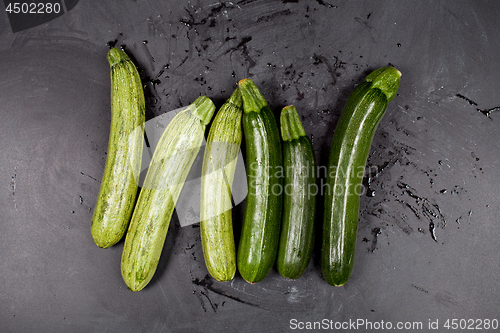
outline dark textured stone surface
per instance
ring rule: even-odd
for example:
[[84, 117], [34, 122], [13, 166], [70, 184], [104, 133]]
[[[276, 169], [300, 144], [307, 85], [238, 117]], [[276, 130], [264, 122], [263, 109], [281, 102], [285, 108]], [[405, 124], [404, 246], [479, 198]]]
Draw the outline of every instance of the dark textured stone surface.
[[[500, 2], [448, 1], [419, 2], [409, 1], [280, 1], [246, 0], [237, 2], [151, 1], [80, 2], [70, 12], [48, 23], [13, 34], [5, 14], [0, 14], [0, 332], [285, 332], [291, 330], [290, 320], [347, 322], [362, 319], [374, 322], [422, 322], [425, 332], [429, 322], [438, 319], [441, 330], [447, 318], [499, 318], [500, 223], [499, 219], [500, 151], [500, 74], [498, 64]], [[256, 82], [276, 115], [287, 103], [295, 105], [312, 140], [319, 166], [325, 166], [335, 125], [349, 92], [372, 70], [391, 63], [403, 73], [399, 94], [390, 104], [376, 134], [369, 159], [366, 195], [362, 197], [356, 260], [352, 279], [343, 287], [330, 287], [320, 274], [318, 245], [308, 270], [296, 281], [285, 280], [275, 270], [262, 282], [251, 286], [238, 276], [230, 283], [218, 283], [206, 275], [197, 224], [181, 228], [175, 213], [158, 270], [150, 285], [136, 294], [127, 290], [120, 276], [121, 243], [107, 250], [96, 248], [90, 234], [90, 222], [105, 163], [110, 118], [109, 73], [106, 55], [110, 45], [123, 46], [139, 67], [146, 90], [148, 119], [188, 104], [204, 93], [219, 106], [229, 97], [239, 79], [250, 77]], [[234, 211], [237, 231], [243, 207], [241, 203]]]

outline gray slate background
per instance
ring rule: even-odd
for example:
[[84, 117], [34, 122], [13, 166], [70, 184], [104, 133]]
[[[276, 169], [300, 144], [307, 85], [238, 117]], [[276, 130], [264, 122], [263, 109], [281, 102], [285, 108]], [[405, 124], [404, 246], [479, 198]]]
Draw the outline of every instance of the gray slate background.
[[[82, 0], [69, 12], [51, 22], [13, 34], [6, 14], [0, 13], [0, 332], [289, 332], [291, 320], [310, 322], [326, 319], [336, 322], [363, 319], [373, 322], [422, 322], [426, 332], [430, 321], [439, 320], [441, 332], [446, 319], [500, 319], [500, 241], [499, 209], [500, 163], [500, 70], [498, 65], [500, 1], [290, 1], [246, 0], [230, 2], [190, 1], [132, 1], [94, 2]], [[318, 163], [325, 166], [335, 125], [349, 92], [372, 70], [391, 63], [403, 73], [399, 95], [391, 102], [374, 139], [369, 162], [370, 177], [366, 179], [367, 195], [362, 197], [356, 260], [352, 278], [344, 287], [331, 287], [322, 279], [317, 249], [306, 273], [296, 281], [285, 280], [274, 270], [264, 282], [251, 286], [238, 276], [230, 283], [218, 283], [206, 275], [197, 225], [182, 227], [174, 215], [158, 271], [149, 286], [136, 294], [126, 289], [120, 274], [121, 243], [105, 251], [95, 246], [90, 234], [90, 222], [104, 167], [110, 121], [109, 70], [105, 54], [111, 45], [123, 46], [139, 66], [146, 89], [148, 119], [187, 104], [203, 93], [220, 106], [241, 78], [252, 77], [277, 114], [287, 103], [296, 105], [307, 133], [312, 137]], [[234, 211], [236, 229], [244, 206], [242, 202]]]

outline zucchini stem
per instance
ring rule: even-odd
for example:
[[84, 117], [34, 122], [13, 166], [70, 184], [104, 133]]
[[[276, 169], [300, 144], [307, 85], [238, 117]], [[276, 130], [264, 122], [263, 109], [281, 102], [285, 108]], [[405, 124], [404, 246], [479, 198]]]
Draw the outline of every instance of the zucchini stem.
[[119, 49], [115, 47], [116, 48], [111, 49], [107, 54], [107, 59], [109, 63], [110, 66], [112, 67], [119, 63], [123, 61], [130, 61], [130, 59], [126, 53], [122, 50]]
[[237, 87], [234, 91], [230, 97], [225, 103], [230, 103], [235, 105], [239, 108], [242, 108], [242, 104], [243, 102], [241, 92], [239, 87]]
[[189, 106], [192, 110], [192, 115], [196, 117], [201, 121], [204, 126], [208, 125], [213, 115], [215, 109], [212, 101], [206, 96], [200, 96], [191, 104]]
[[386, 66], [388, 67], [383, 67], [376, 70], [371, 73], [365, 78], [365, 82], [371, 82], [371, 88], [377, 88], [381, 90], [385, 94], [387, 98], [387, 102], [389, 102], [395, 97], [399, 87], [400, 82], [401, 72], [395, 68], [391, 66]]
[[298, 114], [296, 108], [292, 105], [283, 108], [280, 117], [281, 129], [281, 133], [283, 141], [291, 141], [300, 137], [306, 135], [305, 131], [302, 125]]
[[243, 101], [244, 108], [244, 112], [247, 113], [251, 112], [255, 112], [259, 113], [261, 109], [267, 106], [267, 102], [255, 84], [251, 79], [241, 79], [238, 83]]

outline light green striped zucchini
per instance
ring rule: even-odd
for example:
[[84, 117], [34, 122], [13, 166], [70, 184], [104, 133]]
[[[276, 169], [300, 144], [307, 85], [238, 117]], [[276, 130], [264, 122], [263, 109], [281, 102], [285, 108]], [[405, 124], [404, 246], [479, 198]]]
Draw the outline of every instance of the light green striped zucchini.
[[164, 244], [172, 215], [178, 198], [192, 165], [196, 158], [204, 139], [204, 134], [206, 126], [210, 121], [214, 112], [215, 106], [208, 97], [202, 96], [175, 116], [170, 122], [160, 138], [154, 153], [135, 207], [125, 241], [122, 255], [121, 266], [122, 276], [129, 289], [133, 291], [138, 291], [142, 289], [150, 282], [156, 270]]
[[91, 224], [91, 234], [97, 246], [107, 248], [121, 240], [127, 229], [133, 211], [138, 189], [138, 182], [141, 165], [145, 116], [145, 105], [144, 92], [138, 71], [125, 52], [114, 47], [107, 53], [107, 58], [110, 65], [111, 77], [111, 123], [106, 164]]
[[238, 87], [229, 99], [218, 111], [210, 128], [204, 155], [202, 171], [201, 188], [201, 216], [200, 229], [203, 252], [206, 266], [210, 275], [218, 281], [229, 281], [233, 279], [236, 271], [236, 255], [232, 221], [232, 186], [242, 138], [241, 120], [242, 116], [242, 98]]

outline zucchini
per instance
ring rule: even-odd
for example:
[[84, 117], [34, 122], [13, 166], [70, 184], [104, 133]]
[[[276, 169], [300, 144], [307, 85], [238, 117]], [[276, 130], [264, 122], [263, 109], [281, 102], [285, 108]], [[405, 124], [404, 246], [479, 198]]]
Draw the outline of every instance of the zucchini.
[[143, 87], [137, 69], [125, 52], [114, 47], [108, 52], [107, 57], [110, 67], [111, 75], [111, 122], [107, 156], [105, 168], [91, 224], [91, 234], [97, 246], [107, 248], [121, 240], [127, 229], [133, 210], [138, 190], [138, 182], [142, 156], [145, 115], [145, 101]]
[[242, 136], [241, 120], [242, 116], [242, 98], [238, 87], [229, 99], [224, 103], [217, 113], [211, 126], [206, 145], [203, 162], [201, 184], [201, 209], [200, 214], [201, 220], [200, 224], [201, 242], [206, 266], [210, 275], [218, 281], [229, 281], [233, 279], [236, 271], [236, 253], [232, 222], [232, 187]]
[[386, 110], [388, 104], [396, 95], [399, 85], [401, 73], [395, 68], [388, 66], [376, 70], [367, 76], [364, 81], [354, 89], [347, 101], [335, 130], [329, 158], [325, 195], [321, 264], [324, 277], [329, 284], [336, 286], [344, 285], [348, 280], [353, 269], [359, 211], [360, 196], [362, 188], [362, 181], [370, 148], [376, 129]]
[[246, 150], [248, 193], [246, 199], [241, 235], [238, 247], [237, 260], [238, 269], [243, 279], [250, 283], [255, 283], [264, 279], [270, 272], [274, 264], [277, 253], [281, 223], [282, 207], [282, 191], [283, 177], [281, 144], [278, 127], [273, 114], [266, 101], [254, 83], [249, 79], [244, 79], [238, 82], [243, 100], [243, 111], [242, 121]]
[[205, 127], [211, 120], [215, 107], [209, 97], [201, 96], [196, 101], [180, 112], [171, 120], [162, 134], [155, 150], [135, 207], [125, 239], [121, 262], [122, 277], [130, 290], [138, 291], [144, 288], [152, 278], [156, 270], [164, 244], [172, 214], [176, 203], [187, 176], [203, 142]]
[[277, 259], [277, 268], [279, 273], [286, 278], [295, 279], [299, 278], [308, 267], [312, 254], [314, 231], [316, 197], [318, 190], [316, 182], [316, 168], [313, 147], [305, 132], [295, 107], [288, 106], [282, 109], [281, 118], [281, 133], [283, 141], [283, 163], [285, 175], [284, 184], [284, 194], [282, 226]]

